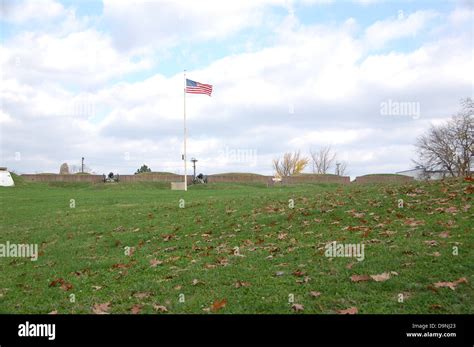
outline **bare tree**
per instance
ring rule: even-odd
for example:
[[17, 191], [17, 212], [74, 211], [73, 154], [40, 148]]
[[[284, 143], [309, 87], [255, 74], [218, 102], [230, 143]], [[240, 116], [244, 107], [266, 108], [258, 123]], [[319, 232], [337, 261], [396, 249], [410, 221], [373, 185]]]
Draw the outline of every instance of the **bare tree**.
[[427, 133], [419, 137], [415, 145], [417, 149], [418, 157], [414, 162], [422, 167], [426, 170], [441, 170], [446, 171], [452, 176], [466, 176], [470, 174], [470, 170], [471, 162], [474, 151], [474, 103], [471, 98], [466, 98], [461, 101], [461, 111], [454, 115], [447, 123], [437, 126], [431, 126]]
[[300, 173], [302, 172], [309, 162], [309, 159], [301, 156], [300, 151], [295, 151], [294, 153], [288, 152], [284, 153], [283, 158], [278, 158], [273, 160], [273, 167], [277, 175], [281, 177], [285, 177]]
[[317, 151], [310, 150], [310, 153], [312, 161], [313, 168], [313, 172], [320, 174], [324, 174], [328, 173], [328, 172], [336, 158], [336, 153], [332, 151], [331, 146], [326, 146]]
[[[70, 165], [69, 168], [70, 175], [71, 174], [81, 173], [82, 171], [82, 166], [80, 165]], [[91, 173], [92, 171], [92, 169], [85, 165], [84, 166], [84, 173]]]

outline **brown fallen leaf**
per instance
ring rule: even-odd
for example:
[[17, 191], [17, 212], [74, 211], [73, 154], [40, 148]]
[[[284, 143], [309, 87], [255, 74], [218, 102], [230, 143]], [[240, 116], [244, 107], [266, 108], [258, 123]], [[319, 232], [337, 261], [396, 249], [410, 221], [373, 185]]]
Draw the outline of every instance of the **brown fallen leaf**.
[[315, 291], [310, 291], [310, 296], [313, 297], [319, 297], [321, 294], [321, 292]]
[[450, 237], [450, 233], [447, 231], [443, 232], [442, 232], [437, 235], [441, 238], [448, 238]]
[[149, 261], [151, 267], [157, 267], [155, 266], [160, 265], [164, 263], [161, 261], [156, 259], [152, 259], [151, 261], [150, 259], [150, 263]]
[[73, 285], [69, 283], [66, 282], [66, 283], [61, 284], [60, 288], [64, 290], [64, 291], [68, 291], [72, 289], [73, 287]]
[[250, 283], [248, 282], [246, 282], [238, 280], [234, 285], [235, 288], [248, 287], [250, 286]]
[[48, 313], [49, 314], [54, 315], [58, 314], [58, 311], [56, 310], [54, 310]]
[[438, 282], [433, 284], [435, 288], [447, 287], [453, 290], [455, 290], [456, 286], [461, 283], [468, 283], [467, 279], [464, 277], [452, 282]]
[[221, 299], [223, 300], [215, 300], [213, 304], [211, 306], [211, 308], [210, 308], [212, 312], [216, 312], [225, 307], [227, 303], [227, 300], [225, 299]]
[[369, 276], [375, 281], [378, 282], [382, 282], [387, 280], [390, 279], [390, 273], [381, 273], [383, 274], [373, 275]]
[[357, 307], [350, 307], [350, 308], [343, 310], [338, 310], [337, 313], [340, 314], [357, 314], [358, 312], [358, 311]]
[[94, 314], [109, 314], [110, 306], [110, 304], [112, 303], [109, 302], [105, 303], [97, 304], [93, 305], [92, 310]]
[[168, 310], [165, 306], [157, 304], [153, 304], [153, 307], [156, 311], [164, 313], [168, 312]]
[[55, 287], [59, 284], [61, 289], [67, 291], [71, 290], [73, 288], [72, 284], [71, 284], [67, 282], [62, 278], [58, 278], [54, 280], [49, 284], [49, 287]]
[[197, 279], [193, 279], [192, 284], [194, 286], [198, 285], [202, 285], [205, 283]]
[[354, 262], [350, 262], [352, 263], [349, 263], [345, 266], [347, 270], [348, 269], [352, 269], [352, 268], [355, 263]]
[[304, 278], [299, 280], [296, 280], [296, 283], [300, 284], [304, 284], [309, 282], [311, 279], [311, 277], [309, 276], [304, 276]]
[[149, 297], [153, 294], [150, 292], [138, 292], [133, 295], [136, 298], [140, 299], [144, 299]]
[[132, 306], [131, 311], [132, 314], [137, 314], [141, 313], [142, 309], [143, 306], [139, 304], [136, 304]]
[[295, 270], [293, 273], [294, 276], [301, 277], [305, 276], [306, 273], [305, 272], [298, 269], [299, 270]]
[[295, 303], [290, 307], [296, 312], [299, 312], [304, 311], [304, 305]]
[[350, 277], [352, 282], [358, 282], [367, 281], [371, 280], [371, 276], [367, 275], [353, 275]]

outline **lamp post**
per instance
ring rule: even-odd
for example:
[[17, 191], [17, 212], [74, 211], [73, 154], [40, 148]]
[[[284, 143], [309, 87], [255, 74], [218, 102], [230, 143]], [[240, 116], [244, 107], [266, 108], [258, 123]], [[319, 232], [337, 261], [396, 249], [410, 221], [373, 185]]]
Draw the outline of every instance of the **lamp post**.
[[193, 164], [193, 177], [195, 180], [196, 176], [196, 163], [198, 160], [193, 157], [192, 159], [191, 157], [191, 161]]

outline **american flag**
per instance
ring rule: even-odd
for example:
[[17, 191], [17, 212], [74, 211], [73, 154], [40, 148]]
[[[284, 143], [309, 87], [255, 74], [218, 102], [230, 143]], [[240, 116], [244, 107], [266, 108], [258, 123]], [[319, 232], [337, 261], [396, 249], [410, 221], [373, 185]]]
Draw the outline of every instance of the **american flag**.
[[212, 90], [213, 89], [212, 85], [207, 84], [203, 84], [192, 80], [186, 79], [186, 93], [197, 94], [206, 94], [210, 96], [211, 96]]

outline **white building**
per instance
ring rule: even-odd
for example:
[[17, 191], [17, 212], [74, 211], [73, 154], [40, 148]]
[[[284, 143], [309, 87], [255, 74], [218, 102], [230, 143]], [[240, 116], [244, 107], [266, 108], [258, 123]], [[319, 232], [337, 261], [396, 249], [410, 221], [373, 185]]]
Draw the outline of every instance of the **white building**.
[[8, 169], [4, 167], [0, 167], [0, 186], [14, 186], [14, 182], [10, 173], [6, 170]]

